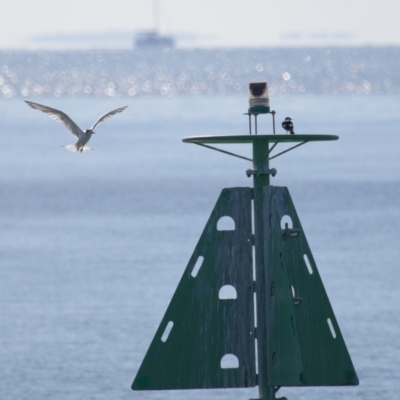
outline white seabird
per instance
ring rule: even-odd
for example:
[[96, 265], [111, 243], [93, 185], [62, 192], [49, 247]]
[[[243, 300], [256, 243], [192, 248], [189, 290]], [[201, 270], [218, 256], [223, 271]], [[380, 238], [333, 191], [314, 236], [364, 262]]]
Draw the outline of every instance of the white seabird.
[[31, 108], [39, 110], [43, 112], [56, 121], [62, 123], [72, 134], [78, 138], [78, 140], [76, 143], [64, 146], [67, 150], [74, 152], [82, 152], [87, 151], [92, 149], [88, 146], [86, 146], [91, 137], [91, 135], [95, 133], [94, 130], [96, 126], [110, 118], [111, 116], [121, 112], [127, 108], [128, 106], [121, 107], [114, 110], [110, 111], [103, 115], [93, 124], [91, 128], [84, 131], [82, 131], [70, 117], [62, 111], [33, 102], [25, 101]]

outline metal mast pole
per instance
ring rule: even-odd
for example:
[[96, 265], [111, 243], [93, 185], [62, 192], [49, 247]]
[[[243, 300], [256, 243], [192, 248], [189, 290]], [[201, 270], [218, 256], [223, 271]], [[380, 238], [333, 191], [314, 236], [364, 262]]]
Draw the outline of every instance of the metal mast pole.
[[270, 185], [268, 150], [269, 152], [269, 142], [267, 138], [262, 138], [252, 143], [253, 149], [253, 161], [254, 173], [253, 177], [254, 185], [254, 208], [255, 260], [255, 280], [257, 319], [257, 336], [258, 371], [259, 399], [266, 400], [271, 400], [275, 399], [275, 394], [274, 387], [269, 386], [268, 371], [268, 356], [270, 352], [268, 348], [269, 324], [269, 316], [270, 304], [268, 272], [266, 266], [267, 254], [265, 254], [264, 239], [264, 231], [265, 233], [264, 221], [269, 220], [265, 218], [266, 208], [263, 202], [263, 187]]
[[155, 32], [159, 32], [160, 30], [160, 7], [159, 0], [153, 0], [153, 20], [154, 30]]

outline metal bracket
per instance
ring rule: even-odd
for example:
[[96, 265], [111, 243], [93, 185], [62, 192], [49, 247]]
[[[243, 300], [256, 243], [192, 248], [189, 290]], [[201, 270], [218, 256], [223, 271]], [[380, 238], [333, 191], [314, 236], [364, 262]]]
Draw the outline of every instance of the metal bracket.
[[249, 158], [232, 153], [224, 150], [207, 145], [202, 143], [196, 142], [194, 141], [193, 143], [198, 145], [201, 146], [217, 151], [239, 158], [249, 161], [253, 162], [253, 160]]
[[300, 229], [289, 228], [288, 225], [288, 223], [285, 223], [285, 228], [282, 233], [283, 238], [284, 240], [297, 237], [300, 233]]
[[246, 174], [248, 178], [249, 177], [252, 175], [258, 176], [265, 175], [272, 175], [273, 177], [277, 174], [277, 170], [274, 168], [270, 169], [260, 170], [254, 169], [250, 169], [246, 170]]
[[302, 297], [295, 297], [293, 298], [294, 300], [294, 305], [296, 306], [300, 305], [302, 301]]

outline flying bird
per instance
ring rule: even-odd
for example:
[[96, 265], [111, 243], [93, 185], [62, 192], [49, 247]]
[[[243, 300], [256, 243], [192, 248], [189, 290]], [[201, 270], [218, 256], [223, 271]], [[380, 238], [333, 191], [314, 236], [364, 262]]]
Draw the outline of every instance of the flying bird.
[[295, 134], [293, 130], [293, 124], [290, 117], [286, 117], [282, 124], [283, 129], [284, 129], [291, 134]]
[[67, 150], [74, 152], [82, 152], [87, 151], [92, 149], [86, 145], [90, 139], [91, 135], [95, 133], [94, 131], [95, 127], [110, 118], [111, 116], [121, 112], [127, 108], [128, 106], [121, 107], [114, 110], [110, 111], [103, 115], [93, 124], [91, 128], [84, 131], [82, 131], [70, 117], [62, 111], [36, 103], [28, 101], [24, 101], [32, 108], [43, 112], [56, 121], [61, 123], [78, 139], [76, 143], [64, 146]]

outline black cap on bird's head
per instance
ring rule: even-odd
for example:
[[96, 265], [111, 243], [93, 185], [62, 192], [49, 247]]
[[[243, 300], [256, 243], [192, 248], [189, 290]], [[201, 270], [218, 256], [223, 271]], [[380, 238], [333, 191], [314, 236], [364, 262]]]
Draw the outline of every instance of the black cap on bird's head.
[[94, 134], [96, 133], [94, 131], [90, 129], [86, 129], [85, 133], [89, 133]]

